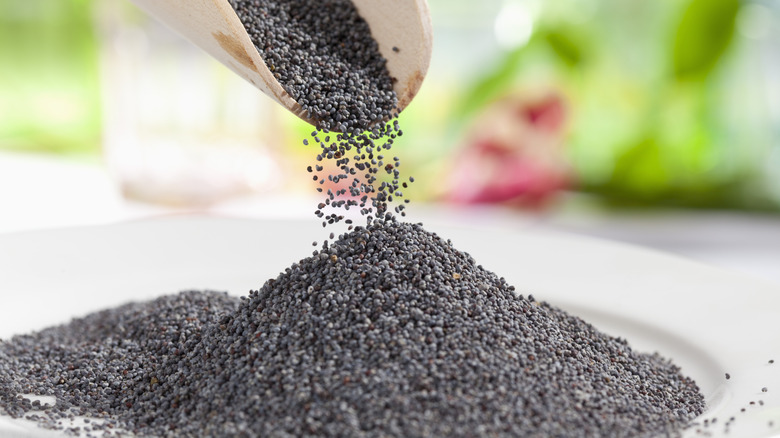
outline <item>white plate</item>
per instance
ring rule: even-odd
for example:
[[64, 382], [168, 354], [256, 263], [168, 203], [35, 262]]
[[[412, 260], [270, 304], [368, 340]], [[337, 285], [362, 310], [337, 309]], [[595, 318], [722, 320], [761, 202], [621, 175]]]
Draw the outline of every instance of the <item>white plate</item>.
[[[610, 334], [626, 338], [636, 350], [657, 351], [670, 358], [698, 382], [710, 407], [702, 419], [718, 417], [717, 426], [708, 428], [716, 436], [722, 435], [724, 422], [734, 415], [736, 419], [728, 436], [749, 437], [780, 436], [780, 288], [672, 256], [625, 245], [562, 234], [429, 226], [430, 230], [452, 240], [455, 247], [468, 252], [485, 267], [508, 279], [520, 291], [565, 308]], [[187, 289], [225, 290], [241, 296], [312, 252], [311, 241], [320, 240], [330, 231], [323, 230], [316, 221], [257, 221], [209, 217], [175, 216], [106, 226], [30, 232], [0, 236], [0, 338], [37, 329], [131, 300], [142, 300]], [[60, 436], [17, 421], [0, 418], [0, 437]], [[724, 372], [733, 376], [727, 382]]]

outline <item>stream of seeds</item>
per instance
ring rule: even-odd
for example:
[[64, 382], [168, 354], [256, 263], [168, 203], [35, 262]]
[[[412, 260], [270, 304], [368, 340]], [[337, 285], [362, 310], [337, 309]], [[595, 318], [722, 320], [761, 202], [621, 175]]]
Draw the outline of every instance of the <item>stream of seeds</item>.
[[[401, 180], [400, 159], [383, 156], [402, 133], [394, 112], [396, 98], [385, 63], [367, 26], [349, 0], [229, 0], [272, 72], [317, 123], [311, 138], [317, 150], [316, 163], [308, 169], [325, 198], [315, 213], [325, 226], [341, 221], [351, 206], [367, 217], [365, 225], [349, 225], [347, 232], [324, 242], [321, 248], [240, 299], [214, 291], [190, 291], [101, 311], [65, 324], [0, 342], [0, 412], [33, 420], [42, 426], [75, 434], [110, 435], [128, 431], [144, 436], [282, 437], [301, 436], [364, 437], [474, 436], [643, 437], [677, 433], [705, 409], [698, 385], [662, 356], [636, 353], [623, 340], [600, 333], [587, 323], [552, 306], [518, 294], [513, 287], [443, 239], [417, 225], [397, 221], [396, 214], [404, 215], [401, 190], [414, 179]], [[28, 395], [55, 396], [54, 405], [30, 400]], [[87, 417], [90, 422], [73, 424], [74, 417]]]
[[[402, 189], [409, 181], [400, 181], [398, 157], [384, 157], [383, 152], [389, 151], [396, 138], [402, 134], [396, 118], [397, 96], [393, 89], [393, 80], [386, 67], [386, 62], [370, 32], [369, 26], [360, 16], [350, 0], [229, 0], [269, 69], [284, 88], [302, 107], [309, 118], [315, 121], [317, 129], [311, 133], [311, 141], [320, 148], [316, 158], [317, 164], [308, 168], [319, 185], [317, 190], [327, 195], [314, 214], [323, 220], [323, 226], [339, 222], [345, 218], [343, 211], [355, 206], [366, 217], [387, 218], [388, 204], [403, 196]], [[405, 216], [402, 204], [394, 207], [395, 212]], [[389, 177], [380, 181], [382, 172]], [[310, 144], [309, 139], [303, 139], [304, 144]]]

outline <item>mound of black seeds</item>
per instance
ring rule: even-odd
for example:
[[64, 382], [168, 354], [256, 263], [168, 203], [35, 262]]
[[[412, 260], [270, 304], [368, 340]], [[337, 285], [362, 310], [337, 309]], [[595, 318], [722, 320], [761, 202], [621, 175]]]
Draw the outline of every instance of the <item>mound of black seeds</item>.
[[[650, 436], [677, 431], [702, 412], [705, 402], [695, 383], [660, 356], [635, 353], [622, 339], [604, 335], [585, 322], [547, 304], [517, 294], [511, 286], [442, 239], [414, 224], [377, 220], [367, 227], [357, 227], [314, 255], [298, 262], [240, 301], [215, 293], [187, 293], [97, 313], [69, 324], [0, 343], [0, 406], [15, 417], [34, 410], [56, 419], [59, 411], [111, 418], [111, 427], [127, 429], [143, 435], [176, 436], [624, 436]], [[33, 406], [14, 397], [18, 393], [54, 394], [58, 401], [55, 408]]]
[[[37, 419], [44, 427], [59, 428], [57, 422], [78, 415], [102, 418], [108, 421], [103, 427], [108, 430], [124, 423], [121, 419], [130, 414], [133, 403], [142, 403], [162, 377], [157, 370], [170, 368], [179, 362], [179, 357], [200, 343], [202, 329], [217, 322], [221, 314], [234, 312], [238, 306], [238, 299], [217, 292], [184, 292], [177, 295], [167, 296], [145, 303], [135, 303], [94, 313], [61, 326], [57, 326], [28, 335], [17, 336], [7, 341], [0, 340], [0, 411], [13, 417], [20, 417], [35, 411], [38, 415]], [[23, 394], [56, 396], [56, 406], [42, 405], [24, 398]]]
[[391, 119], [397, 104], [397, 98], [393, 88], [393, 81], [386, 68], [386, 60], [382, 56], [366, 22], [361, 18], [350, 0], [229, 0], [268, 68], [292, 98], [298, 102], [310, 118], [317, 121], [317, 127], [342, 132], [361, 132], [381, 121]]

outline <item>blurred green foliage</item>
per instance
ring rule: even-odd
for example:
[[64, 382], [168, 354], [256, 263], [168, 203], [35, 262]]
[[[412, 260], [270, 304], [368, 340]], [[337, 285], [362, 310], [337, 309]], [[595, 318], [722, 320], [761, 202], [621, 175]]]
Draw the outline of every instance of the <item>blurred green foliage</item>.
[[752, 97], [761, 94], [761, 82], [749, 76], [757, 73], [743, 67], [744, 45], [737, 44], [736, 21], [743, 4], [738, 0], [660, 0], [652, 3], [639, 0], [600, 0], [592, 17], [574, 22], [544, 12], [563, 0], [546, 1], [529, 42], [505, 53], [500, 62], [473, 83], [462, 97], [456, 116], [462, 124], [485, 104], [514, 89], [527, 89], [552, 83], [566, 98], [570, 116], [568, 150], [581, 190], [600, 194], [611, 203], [639, 205], [668, 205], [708, 208], [778, 209], [780, 200], [772, 198], [763, 181], [762, 163], [772, 145], [766, 134], [774, 129], [766, 112], [766, 103]]
[[93, 26], [91, 0], [12, 0], [0, 2], [0, 148], [26, 151], [47, 152], [87, 153], [99, 151], [100, 142], [100, 102], [98, 60], [98, 45]]
[[672, 64], [675, 77], [679, 80], [695, 77], [706, 76], [717, 64], [733, 38], [736, 18], [739, 8], [739, 0], [692, 0], [687, 6], [677, 27], [672, 52]]

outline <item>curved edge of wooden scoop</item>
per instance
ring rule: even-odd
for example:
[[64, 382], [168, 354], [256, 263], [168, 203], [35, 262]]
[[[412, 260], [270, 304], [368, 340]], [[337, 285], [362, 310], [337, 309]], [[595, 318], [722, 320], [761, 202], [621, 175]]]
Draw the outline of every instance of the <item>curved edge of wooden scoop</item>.
[[386, 59], [389, 73], [396, 80], [394, 87], [398, 97], [398, 109], [399, 113], [408, 105], [419, 90], [428, 70], [432, 53], [433, 36], [430, 12], [426, 0], [396, 0], [392, 1], [376, 0], [352, 0], [361, 16], [369, 24], [372, 35], [379, 45], [379, 50]]
[[235, 12], [226, 0], [131, 0], [139, 7], [208, 53], [220, 62], [251, 83], [281, 105], [307, 122], [312, 123], [298, 103], [287, 93], [273, 76], [252, 42]]

